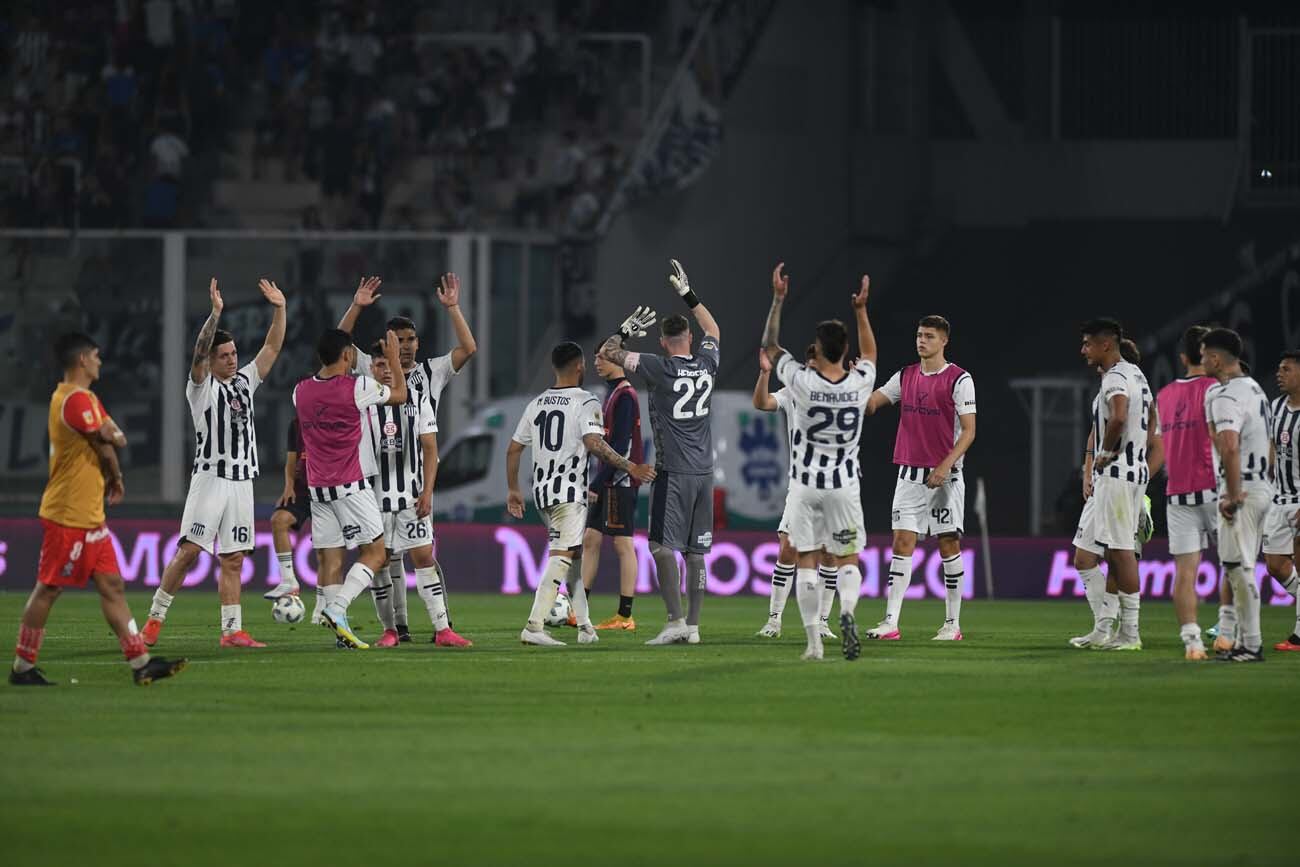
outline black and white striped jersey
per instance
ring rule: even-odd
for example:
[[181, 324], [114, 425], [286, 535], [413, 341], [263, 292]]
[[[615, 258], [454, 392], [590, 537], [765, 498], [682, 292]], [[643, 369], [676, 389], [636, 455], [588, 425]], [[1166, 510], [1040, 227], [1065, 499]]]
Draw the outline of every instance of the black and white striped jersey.
[[1149, 476], [1146, 451], [1153, 398], [1147, 379], [1138, 366], [1121, 360], [1102, 374], [1101, 387], [1093, 403], [1094, 457], [1104, 449], [1105, 432], [1111, 417], [1110, 400], [1117, 395], [1126, 395], [1128, 399], [1127, 410], [1115, 460], [1109, 465], [1094, 472], [1133, 483], [1148, 484]]
[[859, 483], [859, 444], [866, 405], [874, 389], [877, 367], [863, 359], [836, 381], [829, 380], [813, 367], [802, 366], [787, 352], [777, 362], [776, 371], [789, 395], [791, 410], [787, 411], [787, 422], [791, 429], [790, 478], [792, 482], [819, 489], [856, 487]]
[[1297, 438], [1300, 434], [1300, 409], [1291, 406], [1287, 395], [1283, 394], [1272, 402], [1270, 409], [1271, 422], [1270, 429], [1276, 463], [1274, 469], [1276, 493], [1274, 499], [1276, 503], [1287, 505], [1300, 504], [1300, 448], [1297, 444]]
[[540, 511], [563, 503], [586, 503], [588, 483], [587, 449], [582, 439], [589, 433], [604, 437], [602, 405], [593, 395], [577, 386], [548, 389], [528, 403], [513, 435], [513, 441], [532, 448], [533, 475], [532, 484], [535, 505]]
[[[443, 355], [418, 361], [413, 368], [406, 373], [408, 392], [407, 404], [413, 407], [418, 406], [422, 400], [428, 400], [436, 417], [438, 411], [440, 398], [451, 378], [459, 373], [454, 367], [451, 357], [451, 352]], [[358, 349], [353, 370], [360, 375], [371, 376], [372, 357]]]
[[186, 393], [196, 434], [196, 452], [192, 471], [235, 481], [256, 479], [259, 472], [253, 402], [253, 396], [262, 381], [254, 361], [238, 370], [229, 380], [221, 381], [209, 373], [201, 383], [194, 383], [193, 378], [187, 378]]
[[[1205, 400], [1207, 421], [1214, 433], [1230, 430], [1237, 432], [1239, 439], [1240, 469], [1243, 483], [1251, 485], [1271, 484], [1271, 463], [1270, 459], [1272, 419], [1268, 401], [1261, 387], [1249, 376], [1240, 376], [1214, 386], [1207, 391]], [[1220, 460], [1219, 465], [1221, 491], [1225, 485], [1224, 468]]]
[[437, 433], [436, 417], [431, 402], [424, 398], [417, 404], [407, 403], [400, 406], [372, 406], [368, 409], [366, 434], [376, 459], [376, 473], [371, 481], [381, 512], [393, 513], [414, 507], [423, 490], [424, 457], [420, 437]]

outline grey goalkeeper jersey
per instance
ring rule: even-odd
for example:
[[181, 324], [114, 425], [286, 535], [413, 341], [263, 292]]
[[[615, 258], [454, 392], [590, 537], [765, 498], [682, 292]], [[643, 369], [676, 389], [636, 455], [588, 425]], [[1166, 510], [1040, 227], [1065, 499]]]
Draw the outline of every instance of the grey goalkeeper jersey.
[[694, 355], [668, 357], [649, 354], [629, 354], [627, 370], [639, 373], [647, 383], [647, 398], [655, 452], [656, 470], [693, 475], [713, 475], [714, 457], [710, 415], [712, 395], [720, 358], [718, 340], [705, 336]]

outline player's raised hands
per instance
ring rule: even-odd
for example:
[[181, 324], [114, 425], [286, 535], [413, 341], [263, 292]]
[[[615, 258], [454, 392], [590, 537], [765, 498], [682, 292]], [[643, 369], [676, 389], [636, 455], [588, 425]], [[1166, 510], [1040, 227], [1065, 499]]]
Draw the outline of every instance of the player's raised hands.
[[651, 482], [655, 479], [657, 474], [653, 466], [646, 464], [632, 464], [626, 472], [640, 483], [646, 483]]
[[265, 298], [273, 307], [284, 307], [286, 303], [285, 297], [274, 281], [263, 278], [259, 282], [258, 286]]
[[459, 305], [461, 284], [458, 276], [453, 272], [448, 272], [440, 277], [440, 284], [437, 290], [438, 299], [444, 306], [449, 308]]
[[210, 293], [211, 310], [213, 314], [219, 316], [224, 308], [224, 303], [218, 287], [218, 280], [214, 277], [210, 278], [209, 295]]
[[382, 297], [378, 290], [382, 282], [381, 278], [374, 276], [361, 278], [352, 302], [359, 307], [365, 307], [369, 306]]
[[855, 309], [864, 308], [866, 305], [869, 292], [870, 283], [870, 279], [869, 275], [864, 274], [861, 279], [859, 291], [852, 296], [852, 305]]
[[675, 259], [669, 259], [674, 273], [668, 277], [670, 283], [679, 296], [684, 297], [691, 291], [688, 277], [679, 261]]
[[759, 366], [761, 371], [765, 373], [770, 373], [773, 369], [773, 364], [771, 359], [766, 351], [760, 349], [758, 354], [759, 358]]
[[789, 287], [789, 277], [783, 273], [784, 266], [784, 262], [779, 262], [774, 269], [772, 276], [772, 289], [775, 297], [782, 300], [786, 297]]
[[524, 499], [522, 493], [517, 490], [512, 490], [508, 492], [507, 503], [507, 510], [510, 515], [517, 519], [522, 519], [524, 515]]
[[[384, 342], [384, 352], [386, 359], [390, 362], [390, 367], [394, 367], [394, 359], [400, 359], [399, 352], [399, 341], [394, 331], [388, 330], [385, 335]], [[394, 369], [401, 370], [400, 365]]]
[[620, 326], [619, 333], [625, 340], [646, 336], [648, 327], [653, 324], [656, 318], [656, 312], [648, 306], [638, 306], [631, 315], [626, 318]]

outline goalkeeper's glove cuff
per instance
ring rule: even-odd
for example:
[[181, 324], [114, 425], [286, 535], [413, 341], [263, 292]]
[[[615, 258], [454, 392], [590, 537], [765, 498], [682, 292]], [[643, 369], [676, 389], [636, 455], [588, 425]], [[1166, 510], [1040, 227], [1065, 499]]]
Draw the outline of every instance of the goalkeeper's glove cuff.
[[692, 310], [701, 303], [699, 298], [691, 289], [687, 288], [687, 290], [680, 296], [687, 305]]

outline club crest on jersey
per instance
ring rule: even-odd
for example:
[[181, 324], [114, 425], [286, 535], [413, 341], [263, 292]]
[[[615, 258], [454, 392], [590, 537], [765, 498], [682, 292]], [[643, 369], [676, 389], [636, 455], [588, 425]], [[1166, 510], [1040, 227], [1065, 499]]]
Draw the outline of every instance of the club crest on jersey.
[[351, 540], [357, 538], [361, 532], [361, 528], [359, 525], [351, 524], [347, 524], [342, 527], [344, 538], [347, 540]]
[[190, 527], [188, 535], [192, 537], [203, 537], [206, 533], [206, 527], [203, 523], [195, 522]]
[[398, 431], [398, 427], [396, 423], [392, 421], [389, 421], [384, 424], [383, 433], [385, 437], [394, 437]]
[[551, 527], [548, 531], [548, 540], [553, 542], [560, 538], [560, 530], [555, 527]]

